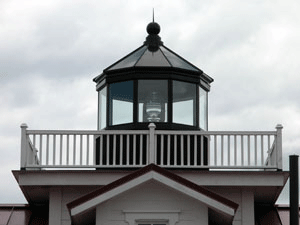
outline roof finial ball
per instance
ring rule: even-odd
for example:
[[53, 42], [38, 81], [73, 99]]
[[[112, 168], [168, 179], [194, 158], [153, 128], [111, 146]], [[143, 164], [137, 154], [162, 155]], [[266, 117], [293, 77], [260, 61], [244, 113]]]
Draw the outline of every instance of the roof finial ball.
[[160, 25], [157, 23], [153, 21], [154, 22], [149, 23], [147, 27], [147, 33], [150, 35], [158, 35], [160, 31]]
[[160, 48], [158, 47], [164, 43], [161, 40], [161, 39], [158, 34], [160, 33], [160, 25], [154, 21], [154, 8], [153, 10], [153, 21], [147, 25], [147, 28], [146, 28], [148, 35], [146, 38], [146, 41], [143, 43], [146, 44], [148, 46], [148, 50], [152, 52], [155, 52]]

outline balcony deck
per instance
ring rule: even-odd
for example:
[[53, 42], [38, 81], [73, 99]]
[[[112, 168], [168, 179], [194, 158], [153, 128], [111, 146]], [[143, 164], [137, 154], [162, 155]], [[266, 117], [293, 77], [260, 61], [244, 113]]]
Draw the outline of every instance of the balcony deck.
[[35, 169], [87, 169], [106, 168], [110, 169], [117, 168], [140, 168], [151, 163], [154, 163], [164, 168], [185, 169], [207, 169], [211, 170], [218, 169], [224, 170], [228, 169], [241, 170], [282, 170], [282, 126], [278, 124], [275, 131], [177, 131], [155, 130], [155, 124], [149, 124], [149, 130], [103, 130], [99, 131], [57, 130], [28, 130], [26, 124], [21, 124], [22, 133], [21, 142], [21, 168], [26, 170]]

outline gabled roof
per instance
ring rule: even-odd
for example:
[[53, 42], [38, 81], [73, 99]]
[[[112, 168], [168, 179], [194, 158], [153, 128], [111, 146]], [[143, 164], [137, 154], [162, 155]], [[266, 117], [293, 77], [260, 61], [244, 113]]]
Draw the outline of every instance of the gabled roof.
[[178, 191], [185, 195], [193, 198], [205, 204], [209, 208], [226, 216], [233, 218], [239, 205], [196, 184], [171, 172], [153, 164], [151, 164], [103, 187], [95, 191], [67, 204], [69, 210], [72, 218], [79, 216], [89, 211], [93, 210], [102, 203], [139, 185], [151, 180], [154, 180], [163, 184], [174, 190]]

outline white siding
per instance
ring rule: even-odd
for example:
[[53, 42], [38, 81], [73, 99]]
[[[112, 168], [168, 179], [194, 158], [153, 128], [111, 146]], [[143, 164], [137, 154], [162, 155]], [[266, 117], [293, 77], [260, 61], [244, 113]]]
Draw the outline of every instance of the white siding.
[[138, 211], [145, 214], [145, 219], [147, 219], [147, 215], [150, 212], [157, 212], [161, 211], [165, 212], [170, 211], [174, 212], [179, 210], [179, 220], [177, 225], [208, 225], [208, 210], [205, 205], [197, 201], [169, 188], [164, 185], [152, 181], [141, 185], [102, 204], [97, 207], [96, 218], [96, 225], [128, 225], [125, 221], [125, 215], [124, 211]]

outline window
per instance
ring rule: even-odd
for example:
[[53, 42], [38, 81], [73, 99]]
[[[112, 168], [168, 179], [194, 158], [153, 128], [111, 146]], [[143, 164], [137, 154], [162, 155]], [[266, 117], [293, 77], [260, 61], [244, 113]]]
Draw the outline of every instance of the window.
[[109, 111], [110, 117], [109, 115], [110, 122], [109, 120], [109, 125], [115, 125], [120, 124], [129, 123], [133, 122], [133, 81], [128, 81], [124, 82], [114, 83], [109, 86]]
[[169, 221], [137, 221], [137, 225], [167, 225], [168, 223], [167, 222]]
[[179, 216], [180, 210], [172, 210], [164, 211], [156, 210], [148, 211], [140, 210], [130, 211], [124, 210], [123, 212], [125, 215], [125, 219], [129, 225], [175, 225], [179, 220]]

